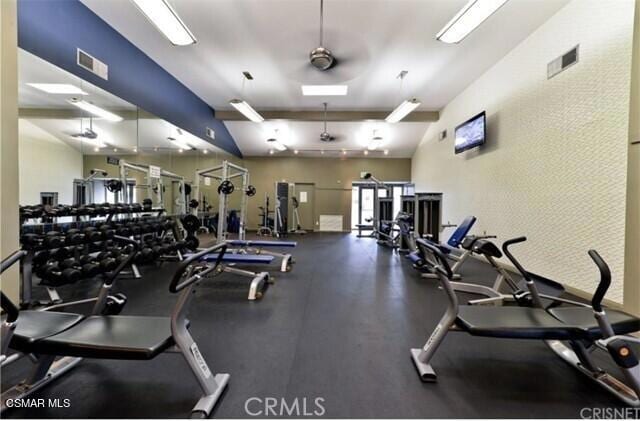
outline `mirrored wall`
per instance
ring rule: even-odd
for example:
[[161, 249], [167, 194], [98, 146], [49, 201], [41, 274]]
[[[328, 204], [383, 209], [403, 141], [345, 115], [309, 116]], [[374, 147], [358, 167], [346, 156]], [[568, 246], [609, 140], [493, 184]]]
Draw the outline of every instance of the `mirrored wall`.
[[[164, 172], [180, 175], [186, 183], [192, 182], [194, 169], [218, 164], [222, 159], [234, 159], [230, 155], [206, 141], [96, 86], [25, 51], [19, 50], [19, 89], [20, 205], [29, 205], [45, 203], [70, 205], [90, 202], [141, 202], [146, 198], [159, 199], [153, 193], [146, 173], [128, 168], [126, 172], [127, 193], [110, 191], [107, 187], [110, 180], [122, 180], [119, 161], [146, 166], [160, 167]], [[180, 213], [180, 195], [176, 184], [167, 178], [164, 183], [162, 205], [171, 213]], [[90, 177], [90, 192], [83, 187]]]

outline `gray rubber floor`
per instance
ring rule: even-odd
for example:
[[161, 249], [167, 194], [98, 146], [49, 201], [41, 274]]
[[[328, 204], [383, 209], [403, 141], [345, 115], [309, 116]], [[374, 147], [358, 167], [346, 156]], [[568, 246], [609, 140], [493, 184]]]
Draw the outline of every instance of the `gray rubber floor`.
[[[312, 234], [294, 237], [300, 243], [294, 251], [297, 262], [291, 273], [281, 274], [273, 264], [276, 282], [259, 302], [246, 301], [247, 281], [227, 275], [202, 285], [190, 311], [191, 331], [213, 372], [231, 373], [230, 385], [213, 414], [219, 418], [247, 418], [246, 403], [250, 399], [248, 409], [253, 413], [266, 409], [259, 404], [269, 398], [284, 399], [290, 407], [297, 397], [300, 411], [292, 414], [302, 418], [304, 397], [308, 413], [318, 409], [313, 400], [322, 397], [323, 417], [347, 418], [579, 418], [583, 407], [621, 407], [615, 399], [555, 357], [542, 342], [470, 337], [463, 333], [450, 333], [433, 362], [439, 376], [438, 384], [422, 384], [410, 359], [409, 348], [422, 346], [444, 310], [446, 299], [433, 280], [422, 279], [405, 258], [375, 244], [374, 240], [346, 234]], [[70, 399], [70, 408], [14, 409], [2, 415], [17, 418], [165, 418], [186, 417], [199, 396], [199, 389], [179, 354], [164, 354], [149, 362], [87, 360], [33, 397]], [[167, 291], [174, 264], [166, 264], [159, 268], [143, 267], [144, 279], [120, 281], [118, 287], [130, 297], [124, 314], [169, 315], [176, 298]], [[489, 266], [470, 258], [462, 273], [467, 278], [489, 283], [495, 276]], [[2, 371], [3, 388], [25, 372], [21, 363]]]

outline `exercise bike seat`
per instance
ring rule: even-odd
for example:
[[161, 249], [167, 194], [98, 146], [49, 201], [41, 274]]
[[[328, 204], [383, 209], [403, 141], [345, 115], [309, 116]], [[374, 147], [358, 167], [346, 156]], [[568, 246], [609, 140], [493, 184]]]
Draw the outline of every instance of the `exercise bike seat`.
[[71, 328], [60, 333], [40, 340], [34, 343], [34, 352], [44, 354], [106, 359], [149, 360], [153, 358], [174, 344], [170, 326], [170, 317], [123, 316], [90, 316]]
[[[602, 331], [597, 323], [592, 309], [585, 307], [557, 307], [548, 310], [550, 314], [566, 324], [578, 326], [583, 330], [588, 339], [592, 340], [603, 339]], [[616, 335], [621, 335], [640, 331], [640, 319], [621, 311], [606, 309], [606, 314]]]
[[475, 336], [524, 339], [561, 340], [583, 339], [587, 335], [581, 326], [568, 324], [552, 316], [543, 309], [527, 307], [496, 307], [463, 305], [459, 307], [459, 312], [455, 323], [460, 328]]
[[44, 338], [49, 337], [62, 332], [76, 325], [84, 319], [83, 315], [71, 313], [44, 311], [25, 310], [20, 312], [16, 323], [16, 327], [11, 338], [10, 347], [21, 352], [28, 353], [32, 352], [32, 348], [34, 343]]
[[473, 242], [472, 251], [475, 253], [480, 254], [494, 258], [502, 258], [502, 253], [498, 247], [492, 242], [486, 239], [478, 239]]

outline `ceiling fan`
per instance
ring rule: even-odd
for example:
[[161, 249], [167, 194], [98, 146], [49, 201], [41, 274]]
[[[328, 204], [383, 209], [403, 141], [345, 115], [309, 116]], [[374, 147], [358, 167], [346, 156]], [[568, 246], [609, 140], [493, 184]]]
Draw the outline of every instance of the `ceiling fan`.
[[89, 118], [89, 127], [84, 130], [84, 131], [76, 133], [71, 134], [71, 137], [77, 138], [81, 138], [94, 140], [98, 137], [98, 133], [94, 132], [92, 128], [92, 118]]
[[335, 66], [337, 62], [331, 51], [323, 46], [323, 10], [324, 0], [320, 0], [320, 31], [319, 46], [315, 48], [310, 52], [309, 57], [310, 61], [313, 66], [319, 70], [324, 71], [329, 69]]
[[325, 102], [323, 103], [324, 109], [324, 129], [322, 133], [320, 135], [320, 140], [323, 142], [331, 142], [335, 141], [338, 137], [339, 136], [334, 136], [330, 134], [327, 130], [327, 105], [329, 105]]

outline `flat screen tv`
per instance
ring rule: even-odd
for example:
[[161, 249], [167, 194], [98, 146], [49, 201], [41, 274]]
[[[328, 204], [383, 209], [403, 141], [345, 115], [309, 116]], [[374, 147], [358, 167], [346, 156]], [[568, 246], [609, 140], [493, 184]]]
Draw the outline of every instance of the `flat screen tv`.
[[486, 115], [484, 111], [469, 119], [455, 128], [455, 153], [457, 154], [469, 149], [480, 146], [485, 143], [486, 137]]

